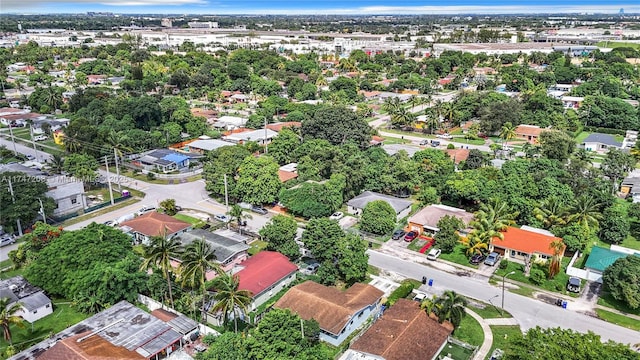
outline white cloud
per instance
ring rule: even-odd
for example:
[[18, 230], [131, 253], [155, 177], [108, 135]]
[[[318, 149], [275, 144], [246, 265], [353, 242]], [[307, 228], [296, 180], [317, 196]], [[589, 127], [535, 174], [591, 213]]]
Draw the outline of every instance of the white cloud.
[[[120, 6], [169, 6], [192, 5], [204, 5], [208, 4], [208, 0], [99, 0], [98, 4], [117, 7]], [[28, 1], [22, 0], [0, 0], [2, 4], [2, 11], [11, 11], [17, 9], [23, 10], [28, 9], [35, 11], [44, 6], [49, 6], [54, 5], [51, 1], [43, 0], [32, 0]], [[95, 0], [65, 0], [57, 2], [61, 5], [64, 6], [63, 4], [85, 4], [89, 5], [98, 3]]]

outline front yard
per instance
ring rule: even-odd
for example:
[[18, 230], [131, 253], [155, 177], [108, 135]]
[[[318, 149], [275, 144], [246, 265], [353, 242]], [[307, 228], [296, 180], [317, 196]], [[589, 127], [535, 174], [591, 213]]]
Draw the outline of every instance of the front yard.
[[507, 278], [513, 280], [526, 284], [530, 284], [551, 292], [556, 292], [576, 297], [576, 294], [567, 292], [565, 287], [570, 277], [565, 272], [570, 259], [566, 257], [562, 259], [560, 272], [552, 279], [549, 279], [547, 275], [548, 265], [534, 263], [531, 268], [531, 273], [536, 269], [543, 271], [545, 277], [542, 282], [538, 284], [534, 281], [533, 276], [526, 277], [524, 273], [524, 266], [523, 264], [507, 261], [507, 267], [503, 269], [498, 268], [495, 273], [496, 279], [500, 281], [502, 280], [502, 276], [511, 272], [515, 272], [512, 274], [507, 276]]

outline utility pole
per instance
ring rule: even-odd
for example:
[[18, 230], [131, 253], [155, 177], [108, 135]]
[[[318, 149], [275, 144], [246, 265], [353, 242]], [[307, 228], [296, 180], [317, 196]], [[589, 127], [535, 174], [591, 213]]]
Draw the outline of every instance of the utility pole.
[[40, 212], [43, 219], [44, 224], [47, 224], [46, 216], [45, 213], [42, 200], [39, 197], [38, 200], [40, 204]]
[[229, 210], [228, 195], [228, 193], [227, 174], [224, 174], [224, 178], [225, 196], [225, 201], [226, 211], [228, 214]]
[[268, 154], [267, 137], [267, 117], [265, 117], [264, 134], [264, 140], [263, 140], [265, 147], [265, 154]]
[[122, 195], [121, 182], [119, 170], [118, 159], [117, 149], [115, 147], [114, 149], [115, 165], [116, 169], [117, 181], [118, 186], [118, 190]]
[[[8, 177], [8, 181], [9, 189], [12, 199], [12, 201], [15, 205], [15, 197], [12, 185], [11, 177]], [[18, 230], [19, 236], [22, 236], [23, 234], [21, 224], [21, 222], [19, 218], [16, 219]]]
[[30, 131], [31, 141], [33, 145], [35, 156], [36, 161], [39, 162], [39, 158], [38, 153], [36, 146], [36, 141], [35, 143], [34, 136], [33, 127], [34, 126], [30, 125]]
[[9, 125], [9, 130], [11, 138], [13, 145], [14, 151], [14, 155], [17, 156], [18, 154], [16, 146], [16, 144], [13, 132], [12, 130], [13, 128], [10, 123]]
[[110, 197], [110, 200], [112, 206], [114, 203], [113, 193], [110, 176], [108, 164], [108, 160], [106, 154], [105, 157], [104, 157], [107, 175], [107, 179]]

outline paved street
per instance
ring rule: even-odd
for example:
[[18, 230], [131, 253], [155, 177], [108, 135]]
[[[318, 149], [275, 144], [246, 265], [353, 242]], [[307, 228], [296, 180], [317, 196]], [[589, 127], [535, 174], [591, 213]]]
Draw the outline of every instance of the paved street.
[[[582, 332], [592, 331], [598, 334], [605, 340], [609, 339], [627, 344], [634, 344], [640, 342], [640, 333], [576, 312], [570, 308], [565, 309], [506, 291], [505, 296], [505, 309], [513, 315], [524, 331], [535, 326], [548, 327], [559, 327], [568, 328]], [[501, 292], [501, 288], [489, 285], [486, 278], [469, 277], [459, 276], [438, 270], [432, 267], [404, 260], [395, 256], [388, 255], [369, 250], [370, 264], [379, 268], [401, 274], [414, 279], [420, 279], [424, 276], [434, 280], [433, 292], [440, 292], [446, 289], [451, 289], [462, 294], [488, 303], [491, 302], [499, 306]]]

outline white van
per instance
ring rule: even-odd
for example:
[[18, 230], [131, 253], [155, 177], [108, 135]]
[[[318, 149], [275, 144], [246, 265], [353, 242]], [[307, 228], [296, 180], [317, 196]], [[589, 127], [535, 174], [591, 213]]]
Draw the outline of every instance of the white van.
[[4, 235], [0, 235], [0, 247], [7, 246], [7, 245], [14, 244], [16, 241], [14, 237], [10, 234], [2, 234]]

